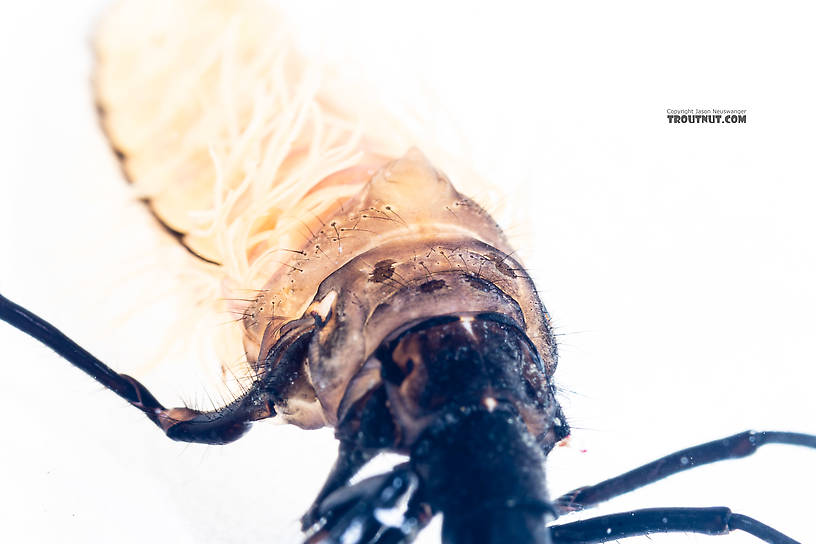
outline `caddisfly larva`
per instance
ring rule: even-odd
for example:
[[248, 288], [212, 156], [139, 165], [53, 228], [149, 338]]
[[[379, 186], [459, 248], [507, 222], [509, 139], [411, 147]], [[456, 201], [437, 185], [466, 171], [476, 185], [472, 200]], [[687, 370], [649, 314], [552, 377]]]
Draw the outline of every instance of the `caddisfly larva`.
[[[218, 443], [235, 438], [251, 420], [277, 415], [302, 427], [337, 426], [353, 469], [379, 447], [412, 454], [412, 465], [321, 497], [312, 539], [326, 539], [357, 526], [404, 532], [409, 539], [433, 511], [447, 512], [449, 539], [476, 529], [456, 519], [471, 519], [464, 497], [440, 475], [462, 469], [448, 458], [461, 447], [476, 461], [486, 448], [477, 438], [507, 436], [514, 466], [502, 468], [501, 476], [517, 478], [509, 492], [514, 506], [476, 492], [472, 496], [491, 504], [483, 518], [502, 518], [505, 531], [530, 529], [535, 541], [547, 542], [545, 523], [550, 511], [540, 460], [567, 428], [548, 381], [555, 364], [555, 350], [547, 320], [528, 275], [490, 216], [459, 192], [418, 150], [394, 150], [347, 120], [285, 57], [267, 56], [280, 62], [280, 71], [247, 101], [218, 85], [224, 79], [242, 88], [230, 63], [237, 59], [254, 66], [240, 40], [266, 43], [275, 23], [253, 12], [251, 17], [234, 16], [217, 38], [188, 42], [180, 35], [151, 36], [139, 25], [137, 39], [129, 35], [129, 25], [108, 26], [114, 45], [100, 53], [99, 94], [111, 140], [124, 157], [127, 174], [164, 223], [181, 234], [184, 244], [194, 253], [218, 265], [223, 300], [248, 298], [229, 289], [256, 290], [248, 305], [238, 305], [241, 359], [226, 355], [225, 376], [240, 378], [231, 408], [204, 414], [189, 408], [164, 410], [131, 381], [111, 376], [110, 385], [132, 401], [172, 437]], [[399, 511], [370, 493], [380, 484], [387, 491], [406, 489], [418, 498]], [[138, 53], [160, 44], [157, 82], [138, 61]], [[378, 526], [367, 507], [398, 513], [394, 527]], [[180, 55], [197, 61], [187, 64], [173, 60], [173, 39], [190, 49]], [[470, 476], [456, 481], [465, 489], [477, 482]], [[120, 44], [137, 44], [126, 52], [115, 51]], [[107, 52], [129, 61], [104, 60]], [[530, 437], [539, 439], [540, 451], [531, 448]], [[497, 414], [514, 420], [507, 429]], [[161, 22], [165, 7], [155, 16], [146, 19]], [[220, 27], [220, 15], [206, 21]], [[171, 70], [181, 63], [191, 72]], [[490, 356], [490, 364], [480, 364], [481, 356]], [[506, 522], [515, 515], [525, 523]], [[359, 432], [365, 447], [354, 442]]]

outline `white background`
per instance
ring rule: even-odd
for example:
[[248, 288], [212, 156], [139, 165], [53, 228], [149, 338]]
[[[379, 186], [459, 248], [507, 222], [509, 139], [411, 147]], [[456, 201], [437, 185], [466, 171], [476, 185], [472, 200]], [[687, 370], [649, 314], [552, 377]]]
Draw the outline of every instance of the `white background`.
[[[683, 3], [659, 8], [651, 3], [445, 6], [414, 2], [391, 6], [315, 4], [292, 12], [292, 24], [312, 40], [325, 39], [335, 56], [356, 59], [367, 76], [431, 112], [429, 129], [442, 142], [459, 133], [455, 147], [479, 173], [507, 190], [514, 233], [560, 333], [561, 361], [556, 377], [574, 433], [573, 447], [552, 454], [548, 477], [554, 495], [612, 475], [678, 448], [751, 428], [816, 432], [814, 419], [816, 267], [814, 203], [813, 17], [784, 3]], [[235, 445], [219, 448], [170, 443], [138, 413], [45, 349], [8, 327], [1, 327], [0, 532], [6, 542], [283, 542], [297, 538], [297, 520], [325, 476], [335, 451], [330, 432], [261, 425]], [[92, 23], [104, 2], [23, 2], [3, 9], [0, 32], [3, 75], [0, 102], [0, 292], [53, 320], [88, 348], [111, 361], [159, 335], [149, 327], [115, 328], [131, 277], [147, 262], [126, 260], [132, 248], [159, 238], [149, 217], [132, 202], [96, 121], [90, 89]], [[816, 452], [773, 446], [749, 459], [697, 469], [606, 505], [604, 512], [652, 506], [729, 506], [805, 541], [815, 540], [812, 512]], [[668, 125], [664, 110], [685, 107], [747, 108], [746, 125]], [[655, 535], [652, 542], [756, 542], [749, 536]], [[423, 541], [439, 541], [431, 530]]]

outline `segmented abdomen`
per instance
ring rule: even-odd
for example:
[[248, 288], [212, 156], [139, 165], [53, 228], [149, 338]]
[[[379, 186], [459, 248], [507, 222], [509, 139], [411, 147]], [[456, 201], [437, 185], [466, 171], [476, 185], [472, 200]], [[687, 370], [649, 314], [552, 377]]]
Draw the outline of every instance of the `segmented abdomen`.
[[[243, 317], [232, 326], [241, 343], [225, 361], [225, 374], [255, 379], [269, 370], [264, 362], [287, 324], [304, 316], [314, 316], [319, 326], [306, 362], [307, 380], [282, 401], [280, 413], [287, 421], [307, 428], [336, 423], [341, 408], [366, 391], [358, 379], [354, 384], [359, 390], [348, 392], [349, 385], [385, 336], [405, 322], [434, 315], [497, 312], [510, 315], [533, 341], [549, 374], [555, 365], [555, 350], [543, 310], [531, 282], [493, 218], [463, 194], [416, 149], [410, 149], [390, 132], [368, 128], [292, 48], [274, 11], [259, 2], [248, 0], [240, 4], [188, 1], [168, 5], [164, 2], [123, 2], [105, 19], [98, 41], [97, 93], [107, 132], [138, 195], [146, 198], [157, 217], [196, 255], [217, 265], [206, 268], [226, 300], [247, 299], [229, 304]], [[194, 28], [186, 24], [193, 11], [197, 22]]]

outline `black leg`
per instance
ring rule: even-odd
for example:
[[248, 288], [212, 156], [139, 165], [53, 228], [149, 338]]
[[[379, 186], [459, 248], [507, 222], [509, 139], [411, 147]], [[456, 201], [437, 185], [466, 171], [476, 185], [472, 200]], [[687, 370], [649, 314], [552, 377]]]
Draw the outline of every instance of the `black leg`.
[[351, 486], [343, 487], [328, 496], [317, 509], [318, 522], [307, 532], [306, 544], [407, 544], [413, 541], [418, 533], [430, 520], [431, 514], [427, 507], [418, 500], [420, 486], [419, 479], [406, 463], [395, 467], [391, 472], [372, 477]]
[[254, 421], [276, 415], [273, 405], [277, 397], [272, 391], [280, 391], [288, 381], [292, 365], [298, 363], [297, 358], [305, 348], [305, 338], [310, 333], [313, 323], [306, 323], [291, 329], [291, 338], [280, 340], [268, 359], [275, 358], [276, 366], [263, 380], [259, 380], [242, 396], [222, 408], [212, 411], [199, 411], [184, 407], [165, 409], [146, 387], [132, 377], [114, 371], [42, 318], [0, 295], [0, 318], [46, 345], [107, 388], [140, 410], [170, 438], [174, 440], [212, 444], [223, 444], [236, 440], [246, 432]]
[[301, 519], [302, 529], [306, 530], [318, 521], [318, 509], [325, 498], [347, 484], [352, 477], [370, 460], [376, 455], [377, 451], [373, 450], [362, 449], [353, 444], [341, 440], [339, 445], [338, 456], [332, 469], [324, 484], [313, 503]]
[[749, 517], [734, 513], [724, 507], [712, 507], [710, 508], [660, 508], [639, 510], [603, 516], [565, 524], [550, 526], [550, 534], [554, 544], [589, 544], [605, 542], [623, 538], [655, 533], [684, 532], [698, 533], [710, 535], [723, 535], [735, 531], [742, 531], [752, 535], [769, 544], [799, 544], [797, 541]]
[[582, 487], [565, 494], [555, 500], [555, 508], [559, 514], [581, 510], [659, 480], [676, 473], [713, 462], [744, 457], [752, 454], [760, 447], [767, 444], [785, 444], [816, 448], [816, 435], [785, 432], [766, 432], [746, 431], [738, 434], [678, 451], [625, 473], [594, 485]]

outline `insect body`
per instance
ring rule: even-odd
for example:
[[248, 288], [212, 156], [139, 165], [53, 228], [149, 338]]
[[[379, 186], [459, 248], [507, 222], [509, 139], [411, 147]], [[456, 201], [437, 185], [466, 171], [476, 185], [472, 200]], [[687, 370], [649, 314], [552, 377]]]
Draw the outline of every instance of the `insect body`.
[[[178, 201], [201, 195], [161, 183], [170, 167], [152, 170], [151, 138], [163, 131], [143, 132], [131, 140], [119, 124], [114, 90], [107, 101], [108, 128], [135, 184], [144, 189], [143, 175], [156, 186], [144, 190], [160, 218], [183, 236], [185, 244], [195, 253], [245, 277], [267, 276], [256, 297], [244, 308], [240, 322], [250, 379], [236, 399], [216, 411], [164, 407], [141, 383], [102, 364], [34, 315], [3, 298], [2, 317], [53, 348], [142, 411], [174, 440], [219, 444], [238, 439], [253, 421], [278, 416], [301, 427], [335, 426], [341, 447], [336, 467], [303, 522], [310, 542], [409, 542], [434, 513], [443, 513], [446, 542], [592, 542], [635, 534], [673, 530], [721, 532], [744, 529], [771, 542], [789, 542], [772, 530], [723, 509], [662, 509], [557, 526], [550, 523], [555, 516], [577, 510], [695, 464], [750, 453], [767, 440], [813, 446], [813, 437], [783, 433], [744, 434], [677, 454], [637, 472], [552, 500], [545, 491], [544, 458], [557, 441], [569, 431], [552, 391], [556, 354], [548, 318], [526, 273], [491, 217], [459, 192], [418, 150], [397, 158], [351, 144], [356, 164], [333, 163], [306, 185], [291, 186], [293, 204], [321, 212], [303, 228], [278, 211], [259, 213], [254, 201], [256, 184], [242, 184], [248, 172], [236, 167], [238, 183], [232, 186], [227, 168], [214, 175], [212, 204], [208, 191], [201, 199], [214, 212], [199, 225], [194, 214], [178, 213]], [[411, 461], [389, 473], [348, 486], [349, 477], [379, 451], [406, 453]], [[277, 182], [287, 181], [287, 172], [310, 171], [296, 137], [271, 171]], [[229, 237], [211, 236], [208, 221], [245, 236], [240, 256], [226, 262]], [[260, 235], [290, 235], [289, 256], [271, 258], [280, 247]], [[315, 137], [313, 126], [297, 137]], [[242, 223], [240, 211], [249, 213], [253, 220]]]

